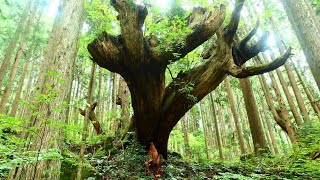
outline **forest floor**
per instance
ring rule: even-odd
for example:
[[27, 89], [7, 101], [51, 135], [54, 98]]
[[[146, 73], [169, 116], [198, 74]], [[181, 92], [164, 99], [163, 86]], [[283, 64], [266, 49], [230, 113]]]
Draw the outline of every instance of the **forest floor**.
[[178, 174], [169, 174], [173, 177], [178, 176], [179, 178], [174, 179], [241, 179], [245, 180], [250, 179], [320, 179], [320, 174], [316, 174], [305, 172], [298, 172], [293, 169], [292, 170], [279, 166], [272, 166], [266, 167], [258, 163], [256, 158], [255, 166], [252, 162], [246, 160], [242, 161], [228, 162], [229, 161], [221, 162], [197, 163], [188, 163], [178, 160], [173, 160], [169, 166], [173, 169], [179, 170], [181, 172]]
[[[189, 160], [185, 160], [177, 153], [170, 153], [168, 160], [161, 168], [163, 172], [162, 179], [170, 179], [174, 180], [183, 179], [200, 179], [244, 179], [242, 180], [252, 179], [320, 179], [320, 158], [312, 160], [305, 156], [307, 158], [301, 158], [301, 156], [285, 155], [287, 156], [265, 156], [261, 157], [247, 156], [241, 159], [243, 160], [224, 161], [194, 162]], [[102, 149], [97, 149], [94, 153], [86, 155], [87, 163], [86, 161], [85, 175], [86, 179], [126, 179], [133, 180], [148, 179], [152, 180], [154, 176], [148, 176], [146, 171], [145, 162], [147, 161], [146, 152], [138, 145], [132, 145], [125, 149], [115, 149], [106, 151]], [[71, 164], [78, 159], [69, 151], [69, 157], [65, 159], [62, 169], [63, 170], [61, 179], [68, 179], [75, 175], [77, 167]]]

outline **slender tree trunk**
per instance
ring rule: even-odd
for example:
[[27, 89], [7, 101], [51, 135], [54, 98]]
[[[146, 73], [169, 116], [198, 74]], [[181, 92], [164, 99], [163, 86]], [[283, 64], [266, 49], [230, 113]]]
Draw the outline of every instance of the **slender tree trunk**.
[[23, 51], [23, 48], [25, 47], [20, 46], [19, 50], [17, 52], [14, 63], [13, 68], [10, 75], [10, 78], [6, 87], [4, 91], [4, 94], [1, 100], [0, 105], [0, 113], [5, 113], [5, 108], [8, 102], [11, 91], [12, 86], [14, 82], [16, 75]]
[[107, 98], [107, 94], [108, 92], [106, 87], [105, 89], [106, 85], [105, 83], [105, 79], [104, 77], [106, 76], [103, 76], [102, 79], [102, 87], [105, 87], [102, 90], [102, 95], [100, 105], [100, 117], [102, 124], [104, 121], [106, 111], [107, 112], [106, 108], [107, 109], [106, 105], [107, 103], [106, 99], [107, 100], [106, 96]]
[[[21, 99], [25, 101], [27, 100], [29, 96], [28, 95], [30, 91], [31, 83], [32, 85], [33, 75], [33, 71], [30, 71], [32, 70], [34, 66], [34, 62], [32, 62], [31, 67], [28, 73], [28, 75], [26, 85], [23, 89], [22, 96], [22, 98]], [[17, 114], [21, 117], [24, 117], [24, 113], [26, 108], [26, 106], [22, 106], [20, 110], [19, 108], [19, 114]]]
[[289, 80], [290, 80], [291, 85], [293, 89], [293, 91], [297, 100], [297, 101], [299, 108], [304, 120], [304, 122], [308, 122], [309, 120], [309, 115], [307, 110], [303, 99], [297, 84], [296, 80], [294, 78], [293, 71], [288, 63], [287, 62], [284, 66], [287, 72]]
[[101, 67], [97, 68], [99, 69], [99, 74], [98, 89], [98, 95], [97, 99], [98, 98], [97, 102], [98, 102], [97, 112], [98, 118], [102, 119], [102, 106], [103, 106], [101, 93], [102, 91], [102, 69]]
[[113, 87], [114, 75], [116, 74], [112, 73], [113, 74], [109, 73], [112, 75], [109, 76], [107, 84], [109, 84], [109, 95], [107, 101], [107, 107], [108, 113], [110, 110], [111, 116], [106, 119], [107, 121], [108, 126], [107, 129], [108, 131], [112, 130], [113, 126], [114, 119], [113, 118], [113, 109], [114, 105], [113, 100], [114, 100], [113, 95], [114, 92], [113, 91], [114, 88]]
[[282, 114], [278, 114], [278, 113], [275, 107], [273, 99], [268, 87], [267, 82], [264, 76], [265, 75], [261, 75], [260, 77], [259, 75], [259, 80], [263, 90], [267, 104], [274, 118], [278, 125], [279, 124], [281, 120], [282, 122], [282, 117], [279, 116]]
[[[16, 54], [16, 55], [13, 67], [11, 72], [10, 77], [5, 89], [4, 94], [1, 101], [0, 106], [0, 113], [3, 113], [5, 109], [5, 107], [9, 99], [9, 98], [11, 91], [12, 86], [17, 73], [19, 64], [21, 60], [23, 52], [25, 49], [25, 44], [27, 43], [29, 36], [31, 27], [33, 26], [35, 17], [37, 10], [38, 5], [34, 5], [33, 9], [32, 7], [32, 12], [28, 19], [28, 22], [27, 22], [24, 30], [22, 39], [20, 42], [18, 50]], [[0, 85], [1, 87], [1, 83]]]
[[[269, 72], [270, 78], [271, 78], [272, 86], [275, 92], [277, 100], [278, 100], [280, 108], [277, 113], [281, 115], [279, 116], [283, 119], [281, 120], [283, 121], [277, 122], [278, 124], [288, 135], [289, 136], [292, 143], [295, 143], [297, 140], [294, 127], [290, 120], [288, 112], [286, 108], [285, 103], [282, 97], [276, 80], [272, 72]], [[263, 55], [266, 60], [267, 58], [264, 53]]]
[[264, 151], [268, 149], [267, 143], [265, 138], [261, 121], [259, 117], [257, 106], [256, 104], [251, 86], [250, 80], [246, 78], [247, 79], [240, 79], [240, 83], [245, 103], [245, 105], [247, 112], [251, 132], [253, 141], [255, 154], [259, 155], [260, 153], [260, 149], [264, 150]]
[[[292, 64], [290, 61], [286, 63], [285, 62], [284, 66], [288, 75], [289, 80], [291, 84], [292, 88], [296, 98], [299, 108], [304, 120], [304, 122], [308, 122], [309, 120], [309, 115], [308, 113], [301, 94], [296, 81], [294, 77], [293, 71], [290, 65], [291, 64]], [[280, 32], [278, 28], [275, 24], [272, 18], [270, 18], [271, 24], [273, 29], [275, 29], [275, 37], [278, 48], [279, 49], [281, 54], [283, 54], [285, 53], [285, 49], [281, 42]], [[291, 60], [290, 58], [289, 60]]]
[[190, 156], [190, 148], [189, 143], [188, 132], [187, 117], [188, 114], [187, 114], [183, 117], [182, 121], [182, 125], [184, 137], [184, 142], [185, 156], [188, 157]]
[[14, 100], [12, 104], [12, 108], [10, 114], [11, 117], [15, 117], [18, 107], [21, 94], [23, 85], [24, 83], [25, 78], [29, 64], [32, 54], [32, 50], [29, 50], [27, 54], [27, 56], [25, 60], [24, 65], [21, 76], [19, 82], [18, 87], [16, 91]]
[[90, 109], [93, 102], [92, 101], [93, 92], [94, 84], [94, 80], [96, 63], [94, 61], [92, 64], [90, 78], [87, 96], [88, 97], [87, 102], [88, 105], [90, 105], [86, 107], [86, 112], [84, 120], [84, 125], [83, 130], [81, 143], [80, 152], [79, 164], [77, 174], [77, 180], [81, 180], [83, 168], [84, 160], [84, 155], [86, 147], [86, 140], [88, 136], [88, 132], [89, 118], [91, 109]]
[[273, 147], [273, 144], [271, 142], [271, 138], [269, 133], [266, 127], [266, 125], [264, 121], [263, 122], [264, 117], [263, 119], [264, 114], [260, 111], [259, 110], [260, 117], [262, 121], [262, 125], [264, 130], [264, 132], [266, 139], [268, 145], [270, 149], [272, 154], [275, 154]]
[[295, 66], [294, 64], [293, 67], [298, 77], [299, 82], [302, 86], [304, 90], [311, 105], [316, 114], [320, 115], [318, 114], [320, 114], [320, 109], [314, 99], [314, 98], [304, 82], [304, 81], [301, 76], [300, 73]]
[[[219, 117], [221, 124], [220, 122], [221, 128], [221, 136], [222, 144], [225, 149], [228, 149], [228, 141], [227, 137], [226, 126], [225, 119], [222, 113], [223, 112], [223, 108], [222, 108], [221, 104], [215, 109], [217, 109]], [[231, 155], [229, 149], [228, 152], [225, 152], [225, 157], [228, 159], [230, 159]]]
[[294, 93], [297, 100], [297, 101], [299, 108], [304, 120], [304, 122], [308, 122], [309, 120], [309, 115], [307, 110], [303, 99], [297, 84], [296, 80], [294, 78], [293, 71], [288, 63], [286, 63], [285, 66], [285, 68], [288, 74], [288, 77], [291, 83], [293, 90]]
[[297, 36], [301, 46], [303, 50], [312, 73], [314, 77], [317, 84], [319, 91], [320, 89], [320, 50], [319, 52], [320, 46], [320, 32], [316, 25], [313, 19], [309, 17], [307, 7], [305, 6], [303, 1], [281, 0], [281, 2], [286, 12], [290, 22]]
[[209, 94], [210, 98], [211, 106], [211, 111], [215, 126], [215, 129], [216, 135], [219, 151], [219, 158], [222, 159], [224, 158], [223, 153], [222, 143], [220, 135], [218, 123], [217, 116], [217, 112], [215, 107], [213, 98], [211, 93]]
[[196, 110], [196, 108], [192, 108], [191, 111], [191, 119], [192, 123], [189, 123], [193, 125], [192, 126], [191, 132], [193, 132], [199, 130], [199, 122], [197, 121], [197, 117], [195, 116]]
[[[290, 93], [286, 83], [282, 74], [278, 68], [276, 71], [276, 72], [280, 81], [281, 86], [283, 87], [284, 93], [286, 97], [288, 102], [293, 115], [296, 123], [299, 126], [303, 124], [302, 120], [294, 103], [292, 95]], [[275, 58], [273, 57], [272, 57], [273, 59]]]
[[[248, 123], [248, 118], [245, 113], [244, 110], [245, 112], [245, 105], [242, 105], [241, 102], [240, 98], [242, 97], [238, 96], [237, 97], [238, 109], [240, 120], [241, 118], [241, 125], [242, 129], [246, 129], [245, 125], [249, 124]], [[250, 130], [249, 132], [247, 131], [243, 131], [248, 133], [243, 133], [244, 139], [246, 140], [247, 146], [246, 152], [248, 153], [252, 153], [253, 150], [252, 149], [250, 138], [251, 134]]]
[[[232, 113], [233, 113], [233, 117], [237, 132], [239, 142], [240, 146], [241, 154], [245, 154], [246, 153], [245, 146], [244, 138], [242, 133], [241, 124], [240, 126], [239, 116], [237, 111], [235, 102], [234, 97], [231, 90], [230, 81], [228, 77], [227, 77], [224, 82], [225, 82], [227, 94], [231, 107]], [[230, 124], [232, 123], [234, 122], [230, 122]]]
[[[266, 110], [266, 107], [263, 101], [263, 99], [261, 93], [262, 92], [257, 93], [259, 94], [260, 101], [262, 105], [262, 109], [265, 117], [265, 119], [267, 126], [268, 132], [270, 136], [271, 141], [275, 154], [279, 154], [279, 150], [278, 145], [276, 141], [272, 127], [268, 114]], [[264, 86], [262, 86], [264, 93], [265, 91]], [[269, 95], [268, 96], [269, 98]], [[267, 96], [266, 97], [267, 99]]]
[[232, 133], [232, 137], [231, 138], [233, 142], [234, 146], [234, 151], [236, 156], [239, 156], [238, 145], [236, 140], [236, 136], [235, 131], [234, 121], [232, 121], [233, 118], [231, 114], [231, 111], [228, 107], [227, 112], [228, 110], [228, 116], [230, 128]]
[[115, 73], [113, 73], [113, 84], [112, 88], [113, 86], [112, 93], [112, 121], [113, 125], [112, 126], [114, 131], [118, 129], [117, 127], [119, 123], [118, 124], [117, 115], [117, 96], [118, 80], [118, 75]]
[[[287, 109], [286, 111], [285, 103], [281, 95], [278, 85], [274, 76], [272, 72], [269, 72], [269, 75], [271, 79], [273, 89], [274, 89], [278, 103], [279, 103], [280, 109], [276, 111], [282, 119], [282, 120], [277, 122], [278, 125], [287, 133], [290, 138], [290, 139], [294, 144], [297, 140], [295, 134], [295, 130], [293, 125], [290, 120], [289, 115]], [[265, 53], [263, 53], [264, 59], [268, 59], [268, 58]]]
[[210, 159], [209, 150], [208, 140], [207, 136], [208, 137], [207, 133], [206, 122], [204, 112], [204, 110], [201, 102], [199, 102], [200, 112], [200, 114], [202, 122], [203, 131], [205, 140], [206, 154], [207, 159]]
[[34, 0], [29, 0], [22, 14], [21, 15], [20, 20], [13, 36], [11, 37], [13, 37], [10, 42], [9, 44], [0, 68], [0, 87], [2, 87], [3, 81], [4, 80], [9, 67], [12, 55], [14, 53], [14, 49], [15, 50], [20, 37], [20, 35], [24, 29], [25, 24], [26, 20], [29, 15], [33, 1]]
[[70, 71], [71, 75], [69, 90], [68, 88], [67, 92], [69, 92], [66, 97], [65, 100], [65, 101], [67, 105], [65, 113], [65, 122], [63, 123], [68, 124], [69, 124], [70, 118], [70, 109], [72, 108], [71, 106], [71, 102], [72, 98], [71, 100], [72, 96], [71, 98], [73, 86], [74, 75], [75, 77], [74, 68], [75, 70], [74, 66], [72, 66], [69, 71]]
[[221, 106], [221, 104], [219, 104], [216, 108], [218, 112], [218, 116], [220, 120], [221, 134], [221, 138], [223, 146], [224, 147], [226, 148], [228, 143], [227, 141], [226, 134], [226, 128], [225, 119], [222, 113], [223, 112], [222, 108], [223, 109]]

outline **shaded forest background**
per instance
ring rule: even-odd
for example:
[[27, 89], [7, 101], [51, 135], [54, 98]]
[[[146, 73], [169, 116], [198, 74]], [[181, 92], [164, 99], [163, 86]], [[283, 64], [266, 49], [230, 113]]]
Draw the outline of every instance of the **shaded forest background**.
[[[0, 2], [0, 60], [0, 178], [19, 179], [40, 178], [55, 179], [83, 178], [112, 179], [138, 179], [146, 176], [145, 163], [149, 160], [146, 156], [148, 150], [132, 139], [135, 133], [131, 128], [133, 110], [129, 88], [121, 76], [98, 66], [93, 60], [86, 46], [106, 31], [111, 37], [121, 33], [116, 11], [108, 1], [98, 0], [70, 2], [63, 0], [59, 9], [59, 1], [33, 0], [5, 0]], [[240, 80], [231, 76], [227, 77], [216, 89], [197, 103], [184, 115], [171, 132], [168, 144], [169, 156], [168, 161], [161, 159], [165, 165], [159, 173], [148, 172], [168, 178], [179, 177], [183, 178], [192, 177], [200, 178], [219, 176], [233, 178], [255, 177], [251, 172], [258, 174], [256, 178], [273, 177], [301, 178], [320, 177], [319, 165], [320, 149], [320, 123], [319, 62], [320, 57], [315, 53], [306, 52], [305, 48], [315, 50], [320, 46], [320, 23], [320, 2], [316, 0], [303, 0], [297, 4], [310, 26], [304, 28], [316, 32], [306, 39], [312, 40], [313, 44], [303, 40], [297, 31], [303, 31], [300, 26], [290, 23], [294, 17], [287, 10], [290, 6], [281, 6], [289, 2], [285, 0], [246, 0], [241, 13], [237, 37], [241, 39], [259, 24], [257, 31], [249, 44], [254, 44], [269, 31], [266, 41], [269, 48], [248, 62], [247, 66], [270, 62], [285, 54], [291, 46], [292, 54], [283, 67], [264, 74]], [[173, 44], [183, 45], [190, 31], [185, 20], [195, 7], [206, 7], [210, 10], [222, 4], [226, 4], [226, 18], [224, 25], [230, 20], [236, 1], [196, 1], [166, 1], [167, 4], [145, 0], [135, 2], [145, 4], [149, 11], [142, 29], [145, 37], [159, 36], [158, 41], [149, 43], [159, 43], [161, 47], [169, 51]], [[187, 71], [206, 62], [206, 53], [210, 47], [215, 47], [216, 36], [214, 36], [178, 61], [169, 63], [165, 75], [166, 85], [174, 82], [180, 71]], [[197, 102], [197, 98], [191, 94], [194, 85], [190, 84], [179, 90], [187, 95], [189, 101]], [[256, 136], [262, 136], [266, 144], [257, 148], [253, 140]], [[260, 135], [254, 131], [257, 127], [249, 121], [260, 121]], [[255, 110], [251, 109], [246, 102], [253, 102]], [[312, 59], [314, 64], [309, 66]]]

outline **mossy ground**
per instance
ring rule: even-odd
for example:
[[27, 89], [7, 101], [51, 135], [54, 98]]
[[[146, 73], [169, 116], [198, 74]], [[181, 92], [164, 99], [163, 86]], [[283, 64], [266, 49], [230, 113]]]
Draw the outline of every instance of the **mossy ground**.
[[[182, 159], [177, 153], [171, 153], [167, 162], [164, 162], [162, 168], [163, 174], [162, 179], [246, 179], [320, 179], [320, 159], [311, 160], [307, 157], [304, 158], [292, 156], [271, 156], [267, 155], [262, 157], [250, 157], [243, 160], [223, 161], [199, 163]], [[153, 176], [148, 175], [144, 164], [147, 160], [146, 151], [135, 142], [134, 144], [125, 149], [117, 150], [108, 150], [107, 152], [101, 149], [97, 150], [94, 154], [88, 154], [86, 158], [88, 159], [84, 175], [88, 179], [128, 179], [132, 180], [149, 179], [153, 179]], [[77, 170], [76, 166], [72, 169], [68, 162], [64, 162], [64, 174], [65, 179], [72, 177], [76, 171], [73, 174], [72, 170]]]

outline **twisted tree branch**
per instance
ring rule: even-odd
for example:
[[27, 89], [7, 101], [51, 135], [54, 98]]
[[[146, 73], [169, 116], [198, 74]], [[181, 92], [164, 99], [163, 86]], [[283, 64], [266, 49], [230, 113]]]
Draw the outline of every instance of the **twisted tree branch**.
[[237, 0], [235, 6], [234, 10], [233, 10], [229, 24], [226, 26], [225, 33], [225, 38], [227, 43], [231, 44], [233, 42], [233, 38], [234, 38], [237, 31], [240, 19], [242, 9], [244, 4], [244, 0]]
[[239, 44], [240, 47], [245, 47], [248, 42], [256, 33], [260, 23], [259, 19], [256, 23], [255, 27], [251, 30], [251, 31]]
[[[91, 121], [93, 125], [95, 130], [98, 135], [102, 133], [101, 125], [100, 124], [96, 117], [95, 113], [94, 111], [97, 105], [97, 102], [96, 102], [92, 104], [91, 104], [89, 108], [90, 108], [89, 118]], [[86, 111], [80, 108], [79, 109], [79, 113], [83, 116], [87, 115], [86, 114]]]
[[261, 37], [259, 39], [256, 43], [252, 45], [248, 45], [248, 43], [247, 43], [252, 37], [256, 31], [256, 28], [255, 28], [239, 43], [233, 43], [232, 48], [232, 53], [234, 61], [234, 62], [237, 66], [241, 66], [242, 65], [246, 62], [260, 53], [268, 49], [267, 40], [269, 36], [269, 32], [267, 32]]
[[229, 69], [229, 74], [237, 78], [247, 78], [247, 77], [261, 74], [272, 71], [278, 68], [283, 65], [292, 54], [291, 52], [292, 48], [290, 47], [288, 50], [282, 57], [278, 58], [271, 62], [255, 66], [250, 67], [246, 67], [242, 68], [237, 66], [234, 66]]

